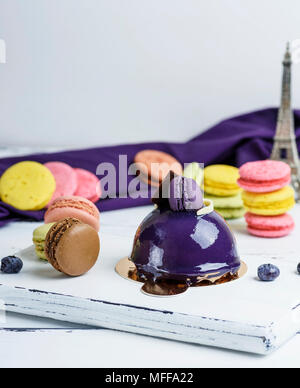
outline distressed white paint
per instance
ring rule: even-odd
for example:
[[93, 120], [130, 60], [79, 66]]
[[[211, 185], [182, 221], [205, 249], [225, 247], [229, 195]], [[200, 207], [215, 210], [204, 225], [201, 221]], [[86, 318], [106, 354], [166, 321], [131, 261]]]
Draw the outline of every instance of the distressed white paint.
[[[138, 224], [150, 209], [146, 207], [102, 214], [101, 241], [102, 245], [100, 259], [95, 268], [83, 278], [67, 279], [55, 271], [48, 265], [36, 260], [31, 248], [24, 251], [22, 255], [25, 264], [23, 272], [16, 276], [0, 275], [0, 298], [5, 300], [8, 310], [66, 321], [103, 327], [202, 344], [264, 354], [276, 349], [295, 334], [300, 328], [293, 309], [300, 303], [300, 280], [296, 272], [296, 266], [299, 260], [297, 245], [298, 227], [292, 235], [284, 239], [268, 240], [260, 239], [249, 236], [242, 221], [233, 222], [232, 227], [236, 235], [242, 259], [247, 262], [249, 269], [247, 276], [235, 282], [215, 287], [192, 289], [187, 293], [175, 298], [152, 298], [139, 292], [140, 285], [122, 279], [114, 271], [115, 263], [130, 252], [134, 233]], [[3, 240], [7, 240], [7, 248], [12, 241], [10, 232], [13, 227], [18, 245], [11, 249], [17, 250], [24, 246], [29, 245], [32, 231], [36, 224], [22, 223], [9, 226], [1, 230]], [[271, 261], [280, 266], [282, 273], [281, 278], [275, 283], [264, 283], [256, 281], [256, 270], [258, 265]], [[300, 206], [293, 211], [295, 218], [300, 220]], [[59, 295], [28, 291], [29, 289], [51, 292]], [[1, 246], [1, 255], [6, 254]], [[16, 286], [26, 288], [16, 290]]]

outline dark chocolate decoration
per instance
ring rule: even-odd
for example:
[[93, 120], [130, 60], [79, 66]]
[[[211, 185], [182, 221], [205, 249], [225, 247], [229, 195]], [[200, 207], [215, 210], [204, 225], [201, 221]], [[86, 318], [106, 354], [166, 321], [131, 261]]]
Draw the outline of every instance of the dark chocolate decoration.
[[216, 286], [231, 282], [241, 278], [247, 273], [247, 265], [243, 262], [241, 262], [241, 267], [235, 274], [227, 273], [221, 276], [202, 278], [198, 279], [198, 282], [193, 284], [187, 281], [185, 283], [174, 280], [162, 279], [155, 281], [148, 280], [143, 276], [139, 276], [138, 272], [135, 265], [127, 257], [118, 262], [115, 269], [118, 274], [125, 279], [141, 283], [144, 283], [141, 290], [145, 294], [156, 296], [173, 296], [181, 294], [187, 291], [190, 287], [195, 288], [199, 287]]
[[170, 184], [173, 179], [179, 175], [175, 173], [175, 172], [171, 170], [168, 174], [166, 178], [164, 179], [155, 193], [152, 199], [152, 202], [160, 208], [165, 208], [170, 209], [169, 201], [170, 191]]
[[141, 291], [147, 294], [159, 296], [173, 296], [181, 294], [187, 291], [189, 287], [186, 283], [180, 283], [176, 281], [163, 281], [165, 280], [154, 282], [150, 281], [146, 281], [143, 286]]

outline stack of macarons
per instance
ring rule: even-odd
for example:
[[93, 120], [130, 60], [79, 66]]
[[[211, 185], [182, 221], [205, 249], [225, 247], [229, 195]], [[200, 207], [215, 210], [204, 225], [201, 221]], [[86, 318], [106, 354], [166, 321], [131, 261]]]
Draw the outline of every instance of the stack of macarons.
[[[94, 230], [97, 235], [100, 228], [100, 213], [96, 206], [90, 201], [85, 198], [76, 196], [66, 196], [62, 197], [56, 198], [49, 207], [45, 215], [45, 223], [33, 231], [33, 240], [37, 257], [43, 260], [49, 260], [46, 247], [47, 237], [52, 229], [58, 223], [62, 223], [64, 220], [69, 219], [76, 220], [85, 226], [85, 231], [89, 228]], [[69, 223], [64, 221], [64, 225], [67, 227], [75, 222]]]
[[100, 240], [97, 231], [89, 225], [84, 223], [77, 219], [69, 217], [54, 223], [44, 225], [36, 229], [33, 234], [33, 239], [36, 249], [36, 253], [38, 257], [48, 262], [58, 271], [72, 277], [83, 275], [91, 269], [95, 264], [98, 258], [100, 249]]
[[291, 169], [286, 163], [278, 161], [265, 160], [246, 163], [239, 170], [240, 177], [238, 181], [239, 185], [244, 191], [242, 195], [243, 201], [247, 211], [245, 218], [248, 225], [248, 231], [252, 234], [261, 237], [282, 237], [288, 235], [294, 228], [294, 221], [291, 215], [286, 213], [295, 206], [295, 194], [293, 189], [289, 186], [291, 179]]
[[50, 162], [43, 165], [39, 163], [31, 161], [25, 161], [16, 164], [7, 169], [2, 176], [0, 180], [0, 196], [1, 200], [17, 209], [25, 211], [31, 211], [40, 210], [48, 206], [57, 198], [63, 196], [81, 196], [95, 203], [101, 198], [101, 191], [100, 182], [96, 175], [86, 170], [76, 168], [74, 169], [65, 163], [59, 162]]
[[239, 176], [239, 172], [237, 168], [229, 165], [217, 164], [219, 165], [210, 165], [204, 169], [204, 184], [205, 198], [213, 201], [215, 210], [221, 214], [226, 219], [237, 219], [243, 217], [245, 213], [245, 210], [241, 196], [241, 189], [237, 183]]

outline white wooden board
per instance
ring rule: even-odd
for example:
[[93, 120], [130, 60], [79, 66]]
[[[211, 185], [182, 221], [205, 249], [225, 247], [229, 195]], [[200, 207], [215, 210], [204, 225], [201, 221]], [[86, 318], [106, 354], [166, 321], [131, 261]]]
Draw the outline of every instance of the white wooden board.
[[[262, 354], [268, 354], [293, 337], [300, 328], [299, 312], [300, 308], [300, 278], [296, 271], [297, 264], [300, 260], [297, 247], [300, 227], [288, 238], [272, 240], [260, 239], [247, 235], [243, 220], [230, 223], [237, 237], [241, 257], [249, 265], [249, 271], [244, 278], [231, 283], [213, 287], [193, 288], [186, 293], [173, 298], [157, 298], [144, 295], [140, 291], [140, 284], [127, 281], [118, 276], [114, 270], [115, 264], [130, 252], [135, 231], [141, 220], [152, 209], [147, 207], [106, 213], [102, 214], [101, 241], [102, 245], [100, 259], [93, 271], [80, 278], [67, 278], [53, 270], [52, 267], [37, 260], [32, 247], [24, 250], [21, 254], [24, 264], [24, 269], [20, 275], [0, 275], [0, 298], [4, 300], [7, 310], [26, 314], [72, 322], [189, 342], [250, 352]], [[35, 223], [20, 223], [17, 228], [7, 227], [0, 230], [2, 239], [6, 236], [7, 246], [0, 248], [1, 256], [14, 253], [20, 247], [29, 245]], [[256, 278], [257, 267], [261, 264], [273, 262], [281, 268], [282, 276], [274, 283], [261, 283]], [[300, 205], [293, 212], [297, 223], [300, 226]], [[14, 252], [6, 250], [15, 248]]]

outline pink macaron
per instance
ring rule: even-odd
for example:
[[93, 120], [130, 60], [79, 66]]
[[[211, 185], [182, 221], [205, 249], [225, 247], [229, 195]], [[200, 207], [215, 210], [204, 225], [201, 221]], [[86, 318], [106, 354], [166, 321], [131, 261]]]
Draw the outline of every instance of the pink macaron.
[[245, 218], [248, 225], [248, 230], [250, 234], [260, 237], [270, 238], [274, 238], [283, 237], [289, 234], [294, 230], [295, 224], [293, 219], [291, 215], [287, 214], [282, 215], [278, 216], [263, 216], [255, 215], [251, 213], [246, 213]]
[[57, 198], [64, 196], [70, 196], [74, 195], [77, 189], [78, 183], [77, 176], [75, 172], [72, 167], [67, 164], [60, 162], [49, 162], [44, 165], [50, 170], [54, 177], [56, 182], [56, 189], [49, 204], [50, 204]]
[[279, 190], [291, 183], [291, 169], [288, 164], [278, 161], [267, 160], [263, 161], [250, 162], [245, 164], [239, 169], [240, 178], [238, 181], [239, 186], [245, 190], [249, 192], [262, 193], [271, 192]]
[[75, 193], [76, 196], [80, 196], [85, 198], [95, 203], [101, 198], [101, 188], [100, 181], [96, 175], [86, 170], [77, 168], [74, 170], [76, 174], [78, 183], [78, 187], [76, 192]]
[[49, 207], [45, 215], [45, 223], [47, 224], [60, 221], [66, 218], [75, 218], [92, 227], [98, 232], [100, 228], [100, 215], [99, 211], [95, 205], [90, 201], [85, 198], [76, 196], [64, 196], [56, 199]]

